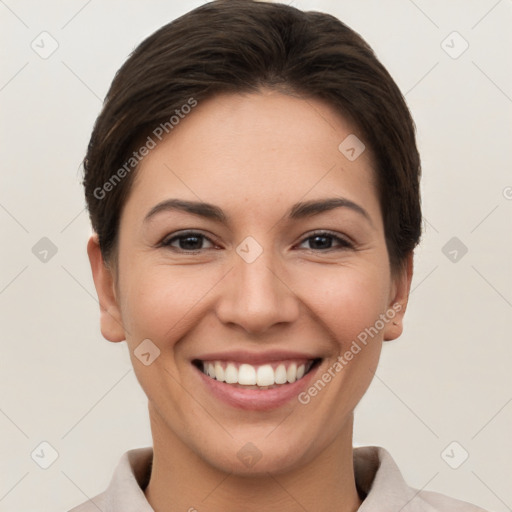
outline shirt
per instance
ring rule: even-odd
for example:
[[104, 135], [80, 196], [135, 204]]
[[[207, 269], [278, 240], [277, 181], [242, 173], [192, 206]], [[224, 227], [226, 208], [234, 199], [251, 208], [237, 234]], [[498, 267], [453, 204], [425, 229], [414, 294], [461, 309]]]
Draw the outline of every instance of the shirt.
[[[357, 488], [361, 496], [366, 496], [357, 512], [488, 512], [478, 506], [431, 491], [419, 491], [408, 486], [404, 480], [398, 467], [388, 451], [378, 446], [362, 446], [353, 448], [354, 472]], [[74, 508], [67, 512], [139, 512], [154, 512], [144, 495], [144, 490], [149, 482], [153, 452], [152, 446], [129, 450], [122, 455], [108, 487], [104, 492]]]

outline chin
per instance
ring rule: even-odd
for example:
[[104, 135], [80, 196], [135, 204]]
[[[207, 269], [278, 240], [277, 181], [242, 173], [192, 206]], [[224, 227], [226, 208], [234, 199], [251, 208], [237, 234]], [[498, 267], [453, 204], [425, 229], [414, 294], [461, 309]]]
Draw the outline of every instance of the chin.
[[203, 458], [207, 464], [225, 473], [243, 477], [268, 477], [269, 473], [274, 474], [285, 473], [297, 467], [304, 455], [296, 450], [296, 445], [291, 443], [281, 444], [281, 449], [277, 451], [274, 447], [258, 446], [254, 443], [248, 442], [239, 447], [235, 446], [226, 453], [221, 453], [203, 452]]

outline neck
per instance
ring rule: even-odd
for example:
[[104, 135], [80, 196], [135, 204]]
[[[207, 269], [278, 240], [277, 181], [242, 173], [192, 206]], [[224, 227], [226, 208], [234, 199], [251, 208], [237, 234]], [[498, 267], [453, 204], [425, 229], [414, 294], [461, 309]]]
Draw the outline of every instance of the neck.
[[340, 433], [316, 458], [304, 465], [284, 473], [267, 473], [251, 476], [227, 473], [211, 465], [188, 447], [167, 428], [159, 417], [150, 416], [154, 450], [150, 482], [144, 491], [147, 500], [155, 512], [236, 512], [240, 511], [293, 512], [312, 510], [316, 512], [353, 512], [359, 509], [361, 501], [356, 488], [353, 464], [352, 434], [353, 422], [352, 416]]

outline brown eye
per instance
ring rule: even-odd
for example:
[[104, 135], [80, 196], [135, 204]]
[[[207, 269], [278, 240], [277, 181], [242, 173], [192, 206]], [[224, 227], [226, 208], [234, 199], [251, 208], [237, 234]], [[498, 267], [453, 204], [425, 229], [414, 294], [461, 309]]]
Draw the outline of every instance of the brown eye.
[[[179, 251], [188, 252], [196, 252], [204, 249], [203, 245], [204, 241], [208, 241], [208, 242], [213, 244], [209, 238], [202, 234], [197, 232], [185, 232], [178, 235], [176, 235], [170, 238], [165, 239], [161, 244], [162, 247], [168, 247]], [[177, 246], [175, 245], [177, 242]]]
[[[353, 248], [353, 244], [347, 240], [329, 232], [317, 232], [303, 240], [302, 244], [306, 242], [310, 241], [310, 250], [320, 251], [325, 250], [337, 250], [348, 249]], [[339, 246], [333, 248], [333, 241]]]

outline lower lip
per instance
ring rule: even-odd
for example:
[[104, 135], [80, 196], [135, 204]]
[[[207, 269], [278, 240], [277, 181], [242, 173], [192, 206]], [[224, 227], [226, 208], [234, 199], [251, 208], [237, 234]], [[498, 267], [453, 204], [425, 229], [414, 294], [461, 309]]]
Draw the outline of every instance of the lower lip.
[[201, 379], [211, 393], [222, 401], [233, 407], [246, 410], [255, 410], [262, 411], [274, 409], [280, 407], [299, 395], [306, 387], [318, 370], [319, 365], [315, 366], [312, 370], [299, 380], [295, 382], [281, 385], [272, 389], [261, 390], [251, 389], [245, 389], [221, 382], [208, 376], [193, 365], [194, 369], [198, 372]]

